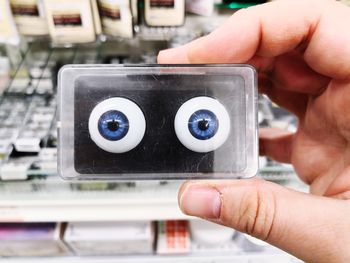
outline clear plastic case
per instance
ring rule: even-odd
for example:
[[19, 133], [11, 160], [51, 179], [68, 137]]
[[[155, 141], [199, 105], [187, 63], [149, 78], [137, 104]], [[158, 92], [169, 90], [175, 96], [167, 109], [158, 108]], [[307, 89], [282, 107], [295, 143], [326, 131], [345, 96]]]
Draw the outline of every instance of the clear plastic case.
[[58, 79], [59, 97], [59, 155], [58, 166], [61, 177], [68, 179], [97, 180], [158, 180], [181, 179], [219, 179], [246, 178], [254, 176], [258, 169], [257, 101], [256, 78], [256, 71], [248, 65], [67, 65], [60, 70]]

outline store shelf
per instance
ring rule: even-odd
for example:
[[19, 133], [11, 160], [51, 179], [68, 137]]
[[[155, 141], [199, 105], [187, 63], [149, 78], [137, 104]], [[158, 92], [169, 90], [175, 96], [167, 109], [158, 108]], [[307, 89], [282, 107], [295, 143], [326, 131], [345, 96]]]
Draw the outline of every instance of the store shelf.
[[74, 257], [40, 258], [16, 258], [6, 259], [6, 262], [11, 263], [31, 263], [29, 262], [42, 263], [46, 262], [49, 263], [82, 263], [80, 262], [89, 263], [128, 263], [133, 262], [148, 263], [155, 262], [159, 263], [163, 262], [170, 263], [192, 263], [190, 262], [199, 263], [233, 263], [231, 262], [240, 263], [296, 263], [301, 261], [287, 254], [279, 254], [273, 253], [269, 254], [259, 253], [250, 253], [231, 255], [223, 255], [218, 253], [218, 254], [189, 255], [165, 256], [143, 256], [97, 257]]
[[[178, 207], [177, 194], [181, 181], [173, 181], [165, 183], [155, 182], [137, 182], [133, 184], [106, 182], [71, 183], [63, 180], [56, 176], [51, 176], [51, 178], [39, 179], [27, 181], [11, 182], [0, 182], [0, 189], [1, 193], [0, 200], [0, 222], [45, 222], [100, 221], [131, 220], [156, 220], [179, 219], [188, 219], [190, 217], [183, 214]], [[301, 191], [308, 192], [307, 186], [295, 178], [283, 184], [286, 186]]]
[[[181, 181], [171, 181], [164, 183], [156, 181], [129, 183], [101, 182], [73, 182], [65, 181], [56, 175], [42, 177], [35, 175], [39, 177], [25, 181], [0, 182], [0, 222], [53, 222], [94, 221], [139, 220], [152, 220], [185, 219], [191, 218], [182, 213], [178, 207], [177, 194]], [[308, 187], [297, 179], [293, 171], [288, 167], [275, 171], [268, 167], [263, 169], [263, 177], [270, 180], [276, 181], [296, 190], [307, 192]]]
[[0, 197], [0, 222], [36, 222], [91, 221], [132, 220], [148, 220], [185, 219], [190, 217], [184, 215], [178, 208], [177, 199], [177, 193], [180, 183], [176, 182], [161, 184], [158, 182], [139, 182], [132, 186], [124, 185], [117, 185], [114, 189], [98, 190], [88, 190], [99, 183], [89, 183], [82, 188], [81, 184], [77, 186], [69, 183], [60, 181], [61, 179], [57, 178], [57, 182], [52, 182], [43, 184], [31, 182], [18, 182], [6, 183], [6, 187]]
[[[159, 227], [163, 220], [196, 219], [183, 214], [178, 207], [177, 195], [181, 182], [137, 182], [127, 183], [105, 182], [78, 182], [64, 181], [57, 174], [55, 151], [57, 144], [56, 113], [57, 93], [57, 72], [64, 64], [156, 64], [158, 51], [167, 48], [177, 47], [194, 39], [208, 34], [229, 18], [236, 8], [244, 7], [248, 4], [229, 3], [216, 6], [213, 16], [200, 16], [187, 13], [185, 23], [182, 27], [149, 27], [142, 23], [135, 24], [135, 36], [131, 39], [124, 39], [103, 35], [99, 36], [95, 43], [64, 45], [55, 44], [44, 38], [25, 38], [29, 43], [22, 43], [21, 47], [0, 46], [0, 58], [8, 57], [3, 63], [10, 65], [6, 76], [0, 76], [0, 223], [38, 222], [49, 223], [55, 231], [50, 238], [35, 246], [35, 236], [37, 232], [31, 232], [29, 228], [22, 232], [22, 241], [11, 243], [4, 234], [1, 241], [0, 254], [13, 257], [0, 257], [0, 262], [17, 263], [81, 263], [101, 263], [162, 262], [177, 263], [181, 262], [220, 263], [233, 262], [258, 263], [293, 263], [300, 261], [280, 250], [267, 244], [256, 244], [244, 234], [239, 232], [231, 233], [231, 242], [209, 246], [198, 241], [193, 234], [193, 221], [189, 223], [186, 235], [189, 239], [186, 253], [169, 255], [171, 250], [161, 250], [158, 242], [162, 233]], [[126, 229], [120, 221], [136, 221], [138, 220], [158, 221], [146, 223], [152, 226], [152, 240], [149, 244], [148, 254], [125, 254], [125, 239], [121, 239], [123, 255], [118, 255], [114, 248], [108, 251], [114, 255], [104, 256], [101, 248], [94, 251], [101, 256], [78, 256], [79, 253], [94, 253], [92, 248], [98, 248], [98, 245], [91, 245], [86, 251], [73, 248], [73, 242], [69, 238], [67, 229], [77, 229], [73, 222], [90, 222], [86, 233], [92, 233], [96, 225], [106, 227], [108, 221], [114, 221], [117, 230], [112, 233], [109, 228], [96, 234], [92, 240], [99, 238], [109, 240], [106, 236], [122, 237], [120, 229]], [[292, 167], [275, 163], [270, 160], [265, 160], [266, 166], [262, 164], [261, 177], [301, 191], [307, 191], [307, 187], [299, 182]], [[296, 127], [296, 122], [289, 115], [275, 114], [276, 108], [263, 96], [259, 96], [259, 111], [262, 115], [261, 127], [282, 127], [287, 129]], [[44, 244], [51, 240], [61, 249], [51, 253]], [[13, 237], [19, 236], [17, 228], [22, 224], [14, 224]], [[20, 255], [46, 255], [42, 257], [17, 257]], [[100, 241], [100, 245], [104, 250], [109, 245]], [[140, 245], [134, 237], [134, 246], [139, 249]], [[3, 229], [5, 234], [10, 224], [4, 224]], [[143, 12], [139, 12], [139, 21], [143, 21]], [[128, 231], [125, 237], [133, 237]], [[85, 234], [85, 241], [90, 239]], [[47, 254], [40, 254], [40, 249]]]

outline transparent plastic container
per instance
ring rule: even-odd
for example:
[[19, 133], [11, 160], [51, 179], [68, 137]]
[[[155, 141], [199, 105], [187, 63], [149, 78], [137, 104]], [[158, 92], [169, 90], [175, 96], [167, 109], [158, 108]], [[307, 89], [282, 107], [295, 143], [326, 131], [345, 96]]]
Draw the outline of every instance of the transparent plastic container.
[[59, 99], [59, 120], [58, 124], [59, 138], [58, 146], [59, 154], [58, 166], [60, 175], [66, 179], [97, 180], [158, 180], [181, 179], [219, 179], [248, 178], [254, 176], [258, 169], [257, 100], [257, 83], [255, 70], [250, 65], [67, 65], [60, 70], [58, 79]]

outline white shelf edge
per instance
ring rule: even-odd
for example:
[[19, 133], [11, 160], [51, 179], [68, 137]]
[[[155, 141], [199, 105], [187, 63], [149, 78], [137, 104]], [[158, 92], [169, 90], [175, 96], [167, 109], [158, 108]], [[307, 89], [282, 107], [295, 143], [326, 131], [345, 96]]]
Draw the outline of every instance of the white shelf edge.
[[31, 258], [27, 257], [23, 258], [5, 258], [6, 262], [11, 263], [50, 263], [100, 263], [129, 263], [133, 262], [150, 263], [159, 263], [163, 262], [170, 263], [186, 263], [184, 262], [193, 263], [199, 262], [204, 263], [230, 263], [234, 262], [241, 263], [256, 263], [260, 262], [279, 263], [297, 263], [301, 261], [287, 254], [279, 254], [271, 253], [273, 254], [255, 253], [244, 253], [246, 254], [226, 255], [215, 254], [191, 255], [165, 256], [152, 255], [138, 256], [121, 256], [99, 257], [101, 256], [93, 257], [50, 257], [41, 258], [35, 257]]
[[177, 201], [172, 202], [156, 201], [152, 200], [142, 201], [137, 202], [128, 200], [98, 200], [57, 200], [45, 202], [46, 201], [22, 201], [0, 202], [0, 222], [46, 222], [101, 221], [141, 220], [156, 220], [179, 219], [189, 219], [190, 217], [183, 214], [178, 207]]

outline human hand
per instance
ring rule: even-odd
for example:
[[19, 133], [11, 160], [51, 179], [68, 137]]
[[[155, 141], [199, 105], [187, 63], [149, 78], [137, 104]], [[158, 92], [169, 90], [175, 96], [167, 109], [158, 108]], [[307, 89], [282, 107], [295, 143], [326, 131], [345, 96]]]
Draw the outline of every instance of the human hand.
[[350, 9], [334, 1], [320, 0], [291, 0], [289, 1], [278, 1], [238, 11], [224, 24], [209, 35], [177, 48], [163, 51], [158, 56], [158, 63], [249, 63], [257, 68], [259, 75], [259, 91], [266, 94], [275, 102], [295, 114], [299, 120], [297, 132], [293, 134], [274, 129], [262, 129], [259, 134], [261, 153], [279, 161], [292, 163], [301, 179], [310, 185], [310, 194], [300, 193], [263, 180], [207, 181], [188, 181], [179, 190], [179, 205], [184, 213], [204, 218], [236, 229], [264, 240], [308, 262], [349, 262], [350, 256], [350, 97]]

